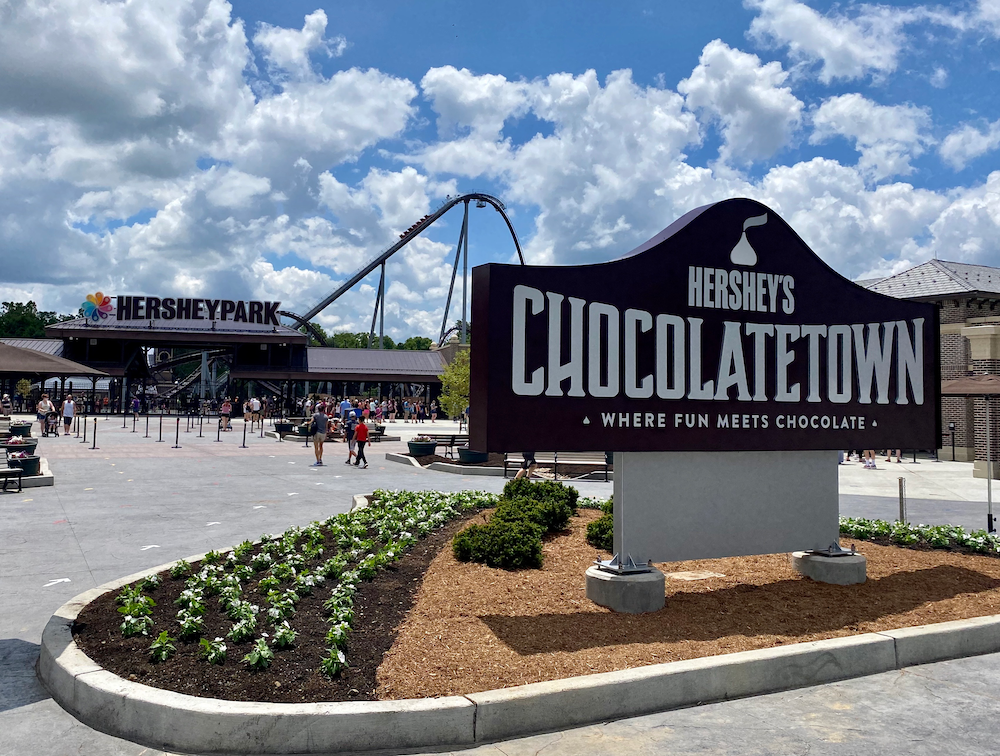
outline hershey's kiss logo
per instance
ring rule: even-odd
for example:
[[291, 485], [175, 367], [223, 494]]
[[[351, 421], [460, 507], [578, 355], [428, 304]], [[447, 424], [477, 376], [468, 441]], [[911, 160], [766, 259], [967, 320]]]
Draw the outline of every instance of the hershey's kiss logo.
[[736, 265], [749, 266], [753, 266], [757, 264], [758, 260], [756, 252], [750, 244], [746, 234], [747, 229], [766, 224], [767, 220], [767, 213], [746, 219], [743, 224], [743, 231], [739, 241], [732, 250], [730, 256], [731, 262]]
[[585, 416], [584, 420], [583, 418], [583, 424], [585, 425], [589, 425], [590, 423], [589, 417], [588, 417]]

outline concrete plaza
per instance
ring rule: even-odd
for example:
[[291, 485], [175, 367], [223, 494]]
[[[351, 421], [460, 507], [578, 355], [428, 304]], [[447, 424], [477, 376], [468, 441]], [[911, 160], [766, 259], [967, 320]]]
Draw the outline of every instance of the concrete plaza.
[[[382, 487], [452, 491], [470, 488], [500, 490], [502, 478], [431, 472], [386, 461], [384, 452], [405, 451], [403, 442], [383, 442], [370, 449], [368, 471], [345, 466], [346, 446], [328, 443], [324, 468], [314, 468], [311, 447], [248, 433], [244, 449], [242, 420], [220, 437], [206, 424], [202, 439], [181, 420], [180, 449], [173, 448], [176, 418], [164, 417], [164, 442], [157, 443], [158, 419], [152, 419], [149, 439], [142, 419], [135, 431], [119, 417], [99, 419], [96, 451], [75, 436], [41, 439], [39, 449], [56, 477], [56, 486], [0, 495], [0, 754], [154, 754], [154, 750], [89, 729], [55, 704], [34, 676], [41, 630], [53, 611], [72, 596], [112, 579], [162, 563], [349, 510], [353, 495]], [[469, 753], [523, 754], [536, 753], [598, 754], [613, 751], [703, 753], [994, 753], [1000, 728], [995, 722], [1000, 694], [1000, 654], [923, 666], [834, 684], [636, 718], [478, 747]], [[986, 481], [971, 478], [971, 465], [921, 460], [886, 464], [871, 472], [855, 462], [840, 467], [841, 514], [894, 519], [898, 510], [898, 477], [906, 478], [910, 521], [981, 527], [986, 523]], [[455, 432], [455, 423], [397, 424], [389, 424], [390, 433], [406, 438], [418, 432]], [[611, 484], [591, 482], [577, 484], [583, 495], [609, 496]]]

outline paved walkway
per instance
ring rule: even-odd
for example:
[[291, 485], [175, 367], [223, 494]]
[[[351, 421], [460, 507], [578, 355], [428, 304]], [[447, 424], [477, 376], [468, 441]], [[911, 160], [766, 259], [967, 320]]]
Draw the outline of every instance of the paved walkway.
[[[51, 612], [75, 594], [122, 575], [347, 510], [353, 495], [381, 487], [443, 490], [500, 489], [503, 479], [434, 473], [384, 461], [384, 452], [405, 450], [401, 441], [373, 445], [368, 471], [344, 466], [345, 445], [327, 444], [327, 466], [313, 469], [311, 448], [249, 434], [243, 450], [242, 420], [230, 434], [180, 433], [181, 449], [172, 449], [174, 436], [165, 431], [176, 419], [165, 418], [164, 443], [156, 443], [157, 420], [151, 438], [144, 438], [144, 421], [134, 433], [118, 419], [99, 419], [98, 450], [74, 437], [43, 438], [38, 446], [56, 476], [56, 486], [0, 496], [0, 754], [152, 754], [157, 752], [94, 731], [77, 722], [50, 699], [33, 674], [41, 631]], [[644, 717], [472, 749], [472, 753], [524, 754], [537, 753], [603, 754], [612, 751], [703, 753], [995, 753], [997, 704], [1000, 696], [1000, 654], [933, 665], [820, 687]], [[841, 512], [857, 516], [895, 517], [899, 476], [906, 477], [912, 519], [980, 527], [985, 521], [986, 482], [971, 479], [971, 465], [922, 460], [868, 472], [856, 463], [841, 466]], [[455, 432], [455, 424], [394, 424], [405, 438], [417, 432]], [[596, 482], [578, 484], [584, 495], [608, 496], [612, 485]]]

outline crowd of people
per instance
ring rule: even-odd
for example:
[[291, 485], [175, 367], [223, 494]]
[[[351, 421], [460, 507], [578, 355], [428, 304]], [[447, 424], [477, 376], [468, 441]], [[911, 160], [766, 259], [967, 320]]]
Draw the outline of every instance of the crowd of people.
[[377, 424], [388, 422], [397, 422], [397, 418], [401, 418], [404, 423], [424, 423], [429, 418], [432, 423], [436, 422], [439, 413], [436, 401], [425, 402], [417, 399], [395, 399], [391, 398], [378, 400], [373, 398], [363, 399], [335, 399], [329, 396], [314, 395], [296, 400], [296, 408], [302, 414], [308, 416], [319, 403], [323, 403], [327, 408], [335, 408], [335, 417], [341, 417], [347, 412], [352, 412], [365, 420], [372, 420]]

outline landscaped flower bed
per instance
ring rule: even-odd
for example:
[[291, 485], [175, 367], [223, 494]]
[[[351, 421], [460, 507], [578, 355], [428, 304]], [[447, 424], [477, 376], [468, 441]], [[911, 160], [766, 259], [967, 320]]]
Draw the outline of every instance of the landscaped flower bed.
[[965, 551], [996, 556], [1000, 555], [1000, 536], [981, 530], [967, 532], [959, 526], [945, 525], [935, 526], [859, 518], [849, 518], [841, 517], [840, 522], [840, 532], [844, 536], [881, 543], [889, 543], [906, 546]]
[[[82, 613], [74, 630], [79, 644], [88, 655], [116, 674], [189, 694], [243, 700], [299, 701], [371, 698], [374, 691], [374, 669], [388, 648], [427, 563], [458, 527], [442, 527], [464, 514], [496, 504], [496, 496], [484, 493], [391, 492], [379, 490], [367, 508], [261, 538], [258, 544], [246, 541], [227, 553], [209, 552], [200, 563], [177, 562], [167, 571], [100, 598]], [[356, 650], [363, 675], [351, 675]]]

